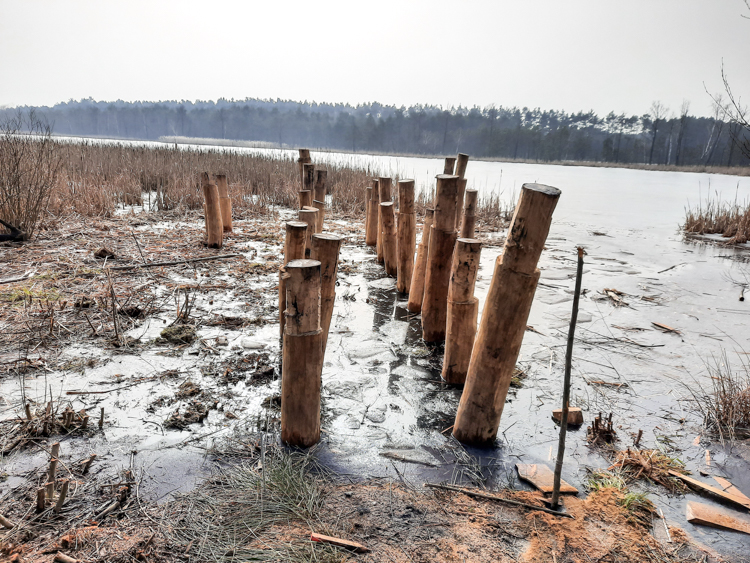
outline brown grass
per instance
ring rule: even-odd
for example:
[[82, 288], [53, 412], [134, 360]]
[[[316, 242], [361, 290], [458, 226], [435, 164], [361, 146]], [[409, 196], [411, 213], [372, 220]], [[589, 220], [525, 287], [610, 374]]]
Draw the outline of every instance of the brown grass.
[[705, 234], [720, 234], [727, 239], [727, 244], [739, 244], [748, 242], [750, 238], [750, 202], [741, 203], [736, 200], [732, 203], [715, 200], [709, 197], [705, 203], [701, 202], [696, 209], [687, 208], [685, 222], [682, 228], [686, 233]]

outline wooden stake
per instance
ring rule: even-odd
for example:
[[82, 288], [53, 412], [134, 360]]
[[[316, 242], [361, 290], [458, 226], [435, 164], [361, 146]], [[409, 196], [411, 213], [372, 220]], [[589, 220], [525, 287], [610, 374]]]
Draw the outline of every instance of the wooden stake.
[[459, 405], [452, 435], [463, 443], [479, 445], [494, 441], [522, 342], [534, 294], [540, 274], [536, 266], [548, 235], [553, 213], [561, 192], [555, 188], [538, 184], [524, 184], [508, 234], [503, 253], [497, 260], [470, 363], [465, 386]]
[[399, 208], [397, 228], [398, 233], [397, 248], [397, 290], [402, 293], [409, 293], [413, 275], [416, 240], [416, 218], [414, 205], [415, 189], [415, 180], [402, 180], [398, 182], [399, 196]]
[[572, 355], [578, 311], [583, 269], [583, 248], [578, 246], [577, 253], [578, 257], [577, 272], [572, 310], [566, 349], [561, 420], [558, 449], [555, 468], [553, 491], [550, 505], [552, 509], [557, 509], [560, 490], [561, 474], [565, 449], [565, 442], [568, 424]]
[[316, 170], [316, 178], [314, 186], [313, 201], [313, 206], [319, 210], [318, 223], [316, 232], [321, 233], [324, 228], [325, 202], [327, 170]]
[[46, 507], [46, 487], [38, 487], [36, 494], [36, 512], [43, 512]]
[[373, 187], [368, 188], [370, 197], [368, 201], [369, 219], [366, 229], [366, 244], [369, 246], [376, 246], [378, 239], [379, 198], [378, 185], [377, 179], [372, 181]]
[[456, 242], [452, 266], [448, 298], [447, 321], [447, 331], [442, 376], [448, 384], [464, 385], [477, 329], [478, 299], [474, 297], [474, 289], [478, 271], [482, 244], [477, 240], [459, 238]]
[[[307, 223], [299, 221], [286, 222], [286, 236], [284, 250], [284, 264], [294, 260], [303, 259], [305, 254], [305, 249], [306, 235], [308, 227]], [[283, 337], [285, 324], [286, 294], [286, 273], [283, 265], [279, 271], [279, 306], [280, 336]]]
[[467, 180], [459, 177], [458, 184], [458, 188], [455, 221], [454, 226], [455, 230], [459, 231], [461, 221], [464, 204], [464, 195], [466, 190]]
[[444, 170], [443, 175], [454, 175], [454, 171], [455, 167], [456, 159], [455, 157], [446, 157], [444, 161]]
[[300, 180], [300, 185], [303, 190], [304, 182], [304, 164], [308, 164], [312, 162], [309, 149], [298, 149], [299, 157], [297, 161], [298, 165]]
[[323, 332], [323, 352], [325, 353], [334, 305], [338, 262], [340, 250], [343, 239], [337, 235], [321, 233], [313, 235], [311, 258], [321, 263], [321, 328]]
[[205, 201], [204, 206], [205, 221], [206, 227], [207, 246], [211, 248], [221, 248], [223, 241], [223, 225], [217, 185], [209, 180], [208, 173], [203, 173], [202, 178], [202, 187]]
[[305, 255], [307, 258], [310, 254], [312, 242], [312, 236], [316, 231], [317, 223], [317, 219], [319, 211], [315, 208], [305, 208], [298, 211], [299, 221], [307, 224], [308, 228], [306, 229], [305, 244]]
[[314, 164], [310, 163], [303, 163], [302, 190], [307, 191], [313, 192], [314, 188], [315, 178], [315, 169]]
[[473, 238], [475, 234], [476, 211], [478, 192], [477, 190], [466, 190], [465, 195], [465, 200], [460, 234], [461, 238]]
[[219, 197], [223, 228], [223, 233], [232, 232], [233, 228], [232, 219], [232, 203], [228, 193], [228, 184], [226, 174], [217, 174], [215, 176]]
[[312, 207], [312, 192], [308, 190], [302, 190], [298, 192], [299, 208], [302, 209], [305, 207]]
[[[378, 179], [379, 203], [380, 204], [392, 201], [391, 193], [392, 182], [391, 178], [382, 177]], [[384, 229], [383, 231], [382, 208], [378, 206], [379, 211], [378, 238], [379, 243], [377, 247], [377, 259], [379, 263], [384, 263], [383, 244], [383, 237]]]
[[69, 479], [61, 479], [61, 489], [56, 503], [54, 509], [54, 513], [59, 513], [61, 510], [65, 501], [68, 492], [69, 484]]
[[105, 412], [104, 407], [101, 407], [100, 412], [100, 417], [98, 425], [100, 429], [102, 429], [104, 424], [105, 416]]
[[366, 245], [371, 246], [370, 239], [368, 238], [368, 234], [370, 230], [371, 216], [370, 209], [371, 211], [372, 187], [369, 186], [365, 188], [365, 198], [364, 202], [365, 206], [365, 241]]
[[313, 260], [295, 260], [287, 264], [287, 304], [282, 363], [281, 406], [281, 439], [287, 444], [300, 447], [310, 447], [320, 440], [320, 393], [323, 358], [323, 336], [320, 324], [321, 263]]
[[408, 311], [418, 315], [421, 311], [424, 292], [424, 282], [428, 255], [430, 232], [433, 221], [434, 209], [426, 209], [425, 214], [425, 219], [422, 231], [422, 237], [418, 249], [413, 272], [407, 307]]
[[393, 207], [394, 203], [391, 201], [380, 203], [382, 224], [382, 246], [384, 258], [384, 265], [387, 276], [397, 276], [397, 237]]
[[455, 174], [461, 179], [465, 178], [465, 174], [467, 166], [469, 159], [469, 155], [460, 152], [457, 156]]
[[445, 340], [447, 317], [447, 303], [454, 243], [457, 237], [454, 229], [455, 219], [455, 209], [458, 185], [458, 177], [444, 174], [437, 177], [436, 205], [430, 236], [422, 311], [423, 339], [427, 342], [440, 342]]

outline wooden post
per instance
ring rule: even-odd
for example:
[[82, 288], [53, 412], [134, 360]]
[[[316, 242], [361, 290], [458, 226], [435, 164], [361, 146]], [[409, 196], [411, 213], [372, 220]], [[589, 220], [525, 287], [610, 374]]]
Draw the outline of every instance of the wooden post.
[[232, 219], [232, 204], [228, 192], [228, 184], [226, 174], [217, 174], [215, 176], [219, 197], [223, 228], [223, 232], [232, 232], [233, 228]]
[[465, 178], [465, 174], [467, 166], [469, 159], [469, 155], [460, 152], [457, 156], [455, 174], [461, 179]]
[[437, 177], [436, 204], [430, 236], [422, 311], [423, 339], [427, 342], [440, 342], [445, 340], [447, 316], [447, 302], [454, 244], [457, 237], [454, 229], [456, 200], [458, 187], [458, 177], [444, 174]]
[[421, 313], [424, 291], [424, 283], [428, 256], [430, 233], [433, 221], [434, 209], [426, 209], [421, 241], [418, 249], [414, 267], [407, 306], [407, 310], [412, 313], [417, 314]]
[[322, 232], [323, 228], [325, 208], [325, 204], [324, 201], [314, 200], [312, 203], [312, 207], [319, 211], [316, 219], [315, 232], [318, 233]]
[[366, 237], [366, 244], [369, 246], [376, 246], [378, 241], [378, 229], [379, 207], [379, 195], [378, 180], [372, 180], [373, 187], [369, 188], [370, 199], [368, 200], [369, 218], [369, 222], [367, 226]]
[[456, 157], [445, 157], [444, 166], [444, 170], [443, 175], [453, 175], [456, 161]]
[[382, 221], [383, 239], [382, 246], [384, 258], [384, 265], [387, 276], [397, 276], [398, 263], [397, 260], [397, 238], [394, 213], [393, 208], [394, 204], [391, 200], [380, 204]]
[[481, 243], [474, 239], [459, 238], [456, 242], [452, 266], [448, 297], [447, 322], [447, 331], [442, 376], [448, 384], [464, 385], [477, 329], [478, 299], [474, 297], [474, 290], [481, 253]]
[[467, 183], [466, 179], [459, 178], [458, 183], [456, 210], [454, 228], [457, 232], [460, 228], [461, 221], [464, 204], [464, 196], [466, 188]]
[[302, 190], [298, 192], [299, 202], [299, 208], [301, 209], [305, 207], [312, 207], [312, 192], [308, 190]]
[[512, 375], [518, 357], [540, 272], [536, 267], [548, 234], [553, 213], [561, 192], [556, 188], [539, 184], [524, 184], [506, 240], [503, 253], [498, 257], [483, 312], [453, 430], [453, 436], [465, 444], [482, 445], [495, 440]]
[[368, 186], [365, 189], [365, 196], [364, 200], [365, 212], [365, 244], [369, 246], [368, 240], [367, 236], [370, 225], [370, 209], [371, 205], [370, 203], [372, 195], [372, 187]]
[[314, 190], [315, 174], [315, 169], [314, 164], [310, 163], [303, 163], [303, 179], [302, 190], [308, 191], [312, 192]]
[[416, 217], [414, 208], [415, 186], [414, 180], [402, 180], [398, 182], [399, 196], [399, 208], [397, 228], [398, 232], [397, 253], [397, 290], [402, 293], [409, 293], [413, 274], [416, 239]]
[[327, 171], [325, 170], [316, 170], [316, 178], [314, 186], [313, 201], [313, 207], [315, 207], [319, 210], [318, 223], [316, 232], [321, 233], [324, 228], [325, 202]]
[[[299, 221], [286, 222], [286, 234], [283, 263], [285, 264], [294, 260], [303, 259], [305, 254], [305, 248], [306, 234], [308, 227], [307, 223]], [[282, 266], [279, 271], [279, 306], [280, 336], [283, 338], [285, 324], [286, 294], [286, 280], [287, 278], [285, 268]]]
[[321, 263], [313, 260], [296, 260], [287, 263], [287, 306], [282, 358], [281, 408], [281, 439], [287, 444], [300, 447], [310, 447], [320, 440], [320, 395], [323, 358], [323, 336], [320, 324]]
[[465, 202], [460, 234], [461, 238], [474, 238], [475, 230], [477, 199], [478, 194], [477, 190], [467, 190], [465, 194]]
[[298, 149], [299, 157], [297, 161], [298, 165], [299, 172], [300, 178], [300, 182], [301, 189], [304, 189], [304, 164], [308, 164], [312, 162], [309, 149]]
[[204, 208], [207, 242], [207, 246], [211, 248], [221, 248], [223, 240], [223, 224], [220, 206], [218, 189], [217, 185], [209, 180], [208, 173], [204, 172], [202, 176], [202, 187], [205, 201]]
[[321, 263], [321, 328], [323, 332], [323, 350], [325, 354], [334, 305], [338, 260], [343, 238], [335, 235], [321, 233], [313, 235], [311, 258]]
[[[391, 188], [392, 182], [391, 178], [382, 177], [378, 179], [379, 204], [380, 204], [391, 201]], [[378, 231], [377, 259], [379, 263], [384, 263], [383, 244], [383, 230], [382, 207], [378, 205], [379, 214]]]
[[309, 208], [301, 209], [298, 213], [299, 221], [306, 223], [308, 227], [307, 227], [305, 239], [305, 257], [309, 257], [312, 245], [312, 235], [316, 232], [315, 230], [317, 225], [318, 209], [307, 207]]

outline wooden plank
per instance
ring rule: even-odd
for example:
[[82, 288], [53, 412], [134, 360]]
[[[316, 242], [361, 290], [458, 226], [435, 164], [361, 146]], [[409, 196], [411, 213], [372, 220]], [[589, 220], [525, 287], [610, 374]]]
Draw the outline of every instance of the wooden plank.
[[673, 470], [669, 470], [668, 473], [699, 489], [709, 492], [726, 500], [737, 504], [745, 508], [750, 509], [750, 502], [746, 501], [742, 496], [738, 496], [706, 484], [702, 482], [680, 473]]
[[[554, 474], [546, 465], [538, 464], [516, 464], [516, 468], [521, 479], [530, 483], [544, 493], [553, 493]], [[560, 493], [565, 494], [577, 494], [578, 490], [574, 487], [561, 479]]]
[[746, 502], [750, 504], [750, 497], [748, 497], [729, 481], [726, 479], [721, 477], [713, 476], [713, 479], [721, 486], [722, 490], [728, 493], [745, 499]]
[[351, 550], [357, 553], [366, 553], [370, 551], [368, 548], [361, 544], [351, 541], [315, 533], [311, 533], [311, 541], [326, 543]]
[[689, 523], [703, 525], [750, 534], [750, 520], [743, 518], [739, 518], [727, 510], [710, 506], [705, 504], [694, 502], [688, 502], [686, 508], [686, 516]]

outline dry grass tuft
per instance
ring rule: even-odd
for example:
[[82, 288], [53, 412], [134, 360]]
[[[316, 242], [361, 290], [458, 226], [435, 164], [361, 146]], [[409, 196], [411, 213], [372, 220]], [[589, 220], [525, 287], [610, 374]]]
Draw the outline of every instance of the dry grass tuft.
[[750, 202], [740, 203], [736, 201], [732, 203], [720, 202], [709, 197], [705, 203], [700, 203], [697, 208], [687, 208], [686, 213], [686, 218], [682, 229], [687, 233], [702, 234], [719, 234], [728, 239], [727, 244], [739, 244], [748, 242], [750, 238]]

